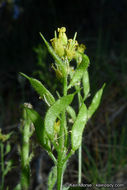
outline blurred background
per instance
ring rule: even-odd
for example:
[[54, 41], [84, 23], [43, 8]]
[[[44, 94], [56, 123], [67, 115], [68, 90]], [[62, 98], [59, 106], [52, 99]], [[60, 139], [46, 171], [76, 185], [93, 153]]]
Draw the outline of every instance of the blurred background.
[[[48, 41], [53, 38], [55, 28], [65, 26], [67, 29], [68, 38], [72, 38], [75, 32], [78, 32], [77, 38], [78, 42], [86, 45], [86, 53], [89, 57], [91, 62], [89, 67], [91, 88], [91, 95], [93, 95], [101, 86], [106, 81], [106, 85], [101, 105], [92, 119], [88, 124], [83, 139], [83, 182], [96, 183], [109, 183], [113, 182], [120, 183], [125, 183], [127, 178], [127, 88], [127, 0], [95, 0], [73, 1], [43, 0], [0, 0], [0, 127], [4, 134], [14, 130], [16, 134], [11, 143], [13, 147], [10, 154], [6, 159], [13, 158], [15, 167], [6, 177], [6, 184], [12, 188], [16, 185], [16, 181], [11, 176], [15, 173], [18, 181], [20, 175], [17, 166], [19, 157], [17, 149], [14, 145], [15, 143], [20, 144], [20, 138], [19, 125], [21, 117], [21, 112], [20, 107], [23, 102], [30, 102], [43, 116], [45, 113], [45, 107], [39, 99], [37, 95], [26, 80], [19, 75], [19, 72], [23, 72], [29, 75], [40, 79], [53, 94], [61, 87], [56, 84], [55, 73], [51, 70], [50, 66], [53, 61], [48, 53], [40, 36], [39, 31], [43, 34]], [[42, 168], [41, 173], [43, 184], [40, 189], [45, 189], [44, 184], [46, 184], [47, 176], [52, 163], [44, 151], [37, 147], [35, 151], [37, 153], [31, 165], [33, 175], [31, 189], [35, 189], [42, 182], [37, 182], [36, 165], [42, 163]], [[65, 174], [65, 182], [77, 182], [77, 155], [69, 162], [68, 169]]]

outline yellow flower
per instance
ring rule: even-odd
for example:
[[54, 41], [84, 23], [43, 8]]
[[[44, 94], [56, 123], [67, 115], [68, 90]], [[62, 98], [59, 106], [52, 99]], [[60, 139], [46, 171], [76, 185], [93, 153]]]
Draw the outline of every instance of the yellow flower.
[[56, 53], [60, 58], [66, 62], [65, 60], [68, 59], [69, 63], [72, 59], [75, 59], [78, 64], [80, 64], [82, 60], [82, 55], [84, 52], [86, 48], [85, 45], [81, 44], [80, 46], [76, 40], [77, 33], [76, 32], [73, 39], [68, 39], [66, 33], [66, 28], [64, 27], [60, 27], [62, 28], [58, 28], [58, 38], [56, 32], [55, 33], [55, 39], [54, 37], [51, 41], [52, 46]]
[[56, 123], [55, 121], [54, 128], [55, 134], [58, 134], [60, 130], [60, 121], [59, 119]]
[[87, 47], [83, 44], [80, 44], [77, 49], [78, 52], [83, 53], [84, 53], [84, 52], [86, 48]]
[[60, 27], [62, 28], [58, 28], [59, 35], [59, 39], [63, 45], [67, 45], [67, 39], [68, 41], [65, 31], [66, 33], [66, 28], [64, 27]]
[[51, 41], [52, 46], [56, 53], [59, 57], [63, 57], [65, 52], [65, 46], [67, 45], [67, 41], [68, 41], [65, 31], [66, 33], [66, 28], [64, 27], [60, 28], [58, 28], [58, 34], [59, 32], [58, 37], [58, 39], [56, 33], [55, 34], [55, 39], [54, 37]]
[[66, 32], [66, 28], [64, 27], [60, 27], [62, 28], [58, 28], [58, 32], [61, 33], [65, 33]]
[[66, 50], [65, 48], [66, 54], [68, 59], [71, 60], [75, 57], [76, 51], [76, 47], [78, 46], [78, 42], [75, 40], [69, 39], [68, 42]]
[[78, 46], [77, 49], [75, 56], [75, 58], [78, 64], [80, 64], [82, 60], [82, 55], [84, 52], [86, 48], [84, 44], [82, 44]]
[[53, 49], [54, 49], [56, 53], [59, 57], [63, 57], [64, 55], [64, 48], [63, 44], [62, 44], [60, 39], [56, 38], [53, 38], [51, 41]]

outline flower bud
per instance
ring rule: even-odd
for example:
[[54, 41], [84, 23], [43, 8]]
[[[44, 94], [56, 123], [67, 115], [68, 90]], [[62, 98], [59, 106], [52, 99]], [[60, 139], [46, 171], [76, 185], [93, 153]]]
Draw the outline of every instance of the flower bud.
[[55, 50], [56, 54], [60, 57], [64, 56], [64, 48], [63, 44], [62, 44], [60, 39], [56, 38], [53, 38], [51, 41], [53, 49]]
[[80, 44], [77, 49], [78, 52], [83, 53], [84, 53], [84, 52], [86, 48], [87, 47], [83, 44]]
[[78, 64], [80, 64], [82, 60], [82, 55], [84, 52], [86, 48], [84, 44], [82, 44], [78, 46], [77, 49], [75, 56], [75, 58]]
[[63, 45], [67, 45], [67, 39], [68, 41], [65, 31], [66, 33], [66, 28], [64, 27], [60, 28], [58, 28], [59, 35], [59, 39]]
[[69, 38], [67, 47], [65, 51], [66, 51], [67, 58], [70, 60], [72, 60], [75, 56], [76, 51], [75, 51], [78, 44], [79, 43], [75, 40], [70, 39]]

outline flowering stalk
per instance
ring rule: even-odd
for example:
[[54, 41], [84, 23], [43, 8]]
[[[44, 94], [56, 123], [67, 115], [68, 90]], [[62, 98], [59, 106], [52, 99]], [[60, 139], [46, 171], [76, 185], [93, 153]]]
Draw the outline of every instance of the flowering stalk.
[[[64, 133], [64, 129], [66, 128], [65, 124], [66, 126], [66, 115], [65, 110], [63, 110], [61, 118], [60, 134], [59, 143], [58, 155], [57, 170], [57, 190], [58, 190], [62, 189], [63, 179], [63, 175], [64, 165], [63, 160], [66, 153], [66, 150], [64, 146], [64, 140], [65, 142]], [[67, 94], [67, 77], [65, 76], [63, 83], [63, 95], [66, 96]]]
[[[68, 39], [66, 33], [66, 29], [67, 28], [63, 27], [58, 29], [58, 35], [55, 30], [55, 36], [51, 41], [51, 45], [48, 43], [42, 34], [40, 34], [50, 54], [51, 54], [55, 61], [52, 66], [60, 83], [62, 83], [63, 87], [63, 95], [61, 98], [60, 93], [57, 93], [58, 97], [57, 101], [50, 92], [41, 82], [22, 73], [20, 74], [28, 79], [32, 86], [39, 95], [43, 101], [44, 100], [48, 107], [44, 120], [41, 117], [36, 111], [30, 108], [25, 107], [26, 112], [31, 121], [34, 125], [38, 141], [42, 147], [46, 150], [51, 158], [54, 162], [54, 170], [50, 173], [49, 184], [53, 175], [53, 182], [57, 175], [57, 190], [62, 190], [63, 180], [63, 176], [66, 164], [68, 160], [74, 152], [80, 148], [79, 155], [79, 184], [81, 181], [81, 151], [82, 137], [84, 129], [87, 123], [88, 119], [90, 119], [98, 107], [100, 103], [101, 97], [103, 92], [104, 86], [96, 93], [89, 107], [87, 108], [84, 102], [89, 96], [90, 87], [88, 73], [87, 69], [89, 65], [89, 60], [88, 56], [84, 54], [85, 47], [82, 43], [80, 46], [76, 40], [77, 33], [76, 32], [73, 39]], [[78, 94], [79, 104], [79, 110], [77, 115], [71, 104], [76, 94]], [[71, 65], [71, 60], [74, 60], [76, 64], [75, 70]], [[69, 89], [75, 87], [76, 90], [72, 93], [69, 93]], [[57, 157], [55, 157], [54, 152], [54, 148], [57, 153]], [[71, 145], [68, 143], [71, 137]], [[83, 96], [81, 96], [82, 93], [79, 92], [83, 90]]]

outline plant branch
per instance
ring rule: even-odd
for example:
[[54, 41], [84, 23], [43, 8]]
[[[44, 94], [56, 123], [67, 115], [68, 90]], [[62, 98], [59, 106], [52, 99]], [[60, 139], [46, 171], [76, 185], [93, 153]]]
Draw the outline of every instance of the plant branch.
[[49, 155], [54, 162], [55, 166], [57, 163], [57, 161], [55, 157], [52, 153], [53, 152], [48, 152]]
[[66, 162], [74, 153], [74, 151], [72, 149], [68, 154], [63, 161], [63, 163], [67, 163]]

